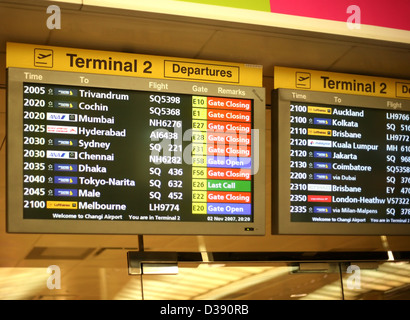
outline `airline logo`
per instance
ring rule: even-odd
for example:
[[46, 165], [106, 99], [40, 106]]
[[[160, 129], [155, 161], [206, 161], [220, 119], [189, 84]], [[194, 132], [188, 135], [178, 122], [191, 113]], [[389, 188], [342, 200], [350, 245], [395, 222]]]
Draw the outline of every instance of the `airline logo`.
[[54, 139], [54, 145], [59, 146], [65, 146], [76, 147], [78, 144], [78, 140], [76, 139], [63, 139], [58, 138]]
[[331, 163], [330, 163], [314, 162], [314, 169], [330, 169], [331, 167]]
[[57, 196], [73, 197], [77, 197], [78, 195], [78, 190], [74, 189], [54, 189], [54, 195]]
[[308, 191], [318, 191], [327, 192], [331, 191], [332, 187], [332, 185], [326, 184], [308, 184]]
[[332, 212], [332, 208], [330, 207], [320, 207], [316, 206], [314, 207], [313, 208], [313, 212], [316, 213], [330, 213]]
[[309, 106], [308, 107], [308, 113], [328, 114], [332, 114], [332, 108], [325, 107]]
[[54, 164], [54, 171], [71, 172], [77, 172], [78, 170], [78, 165], [64, 164]]
[[77, 134], [78, 130], [78, 128], [77, 127], [69, 126], [63, 126], [47, 125], [47, 133], [51, 133], [68, 134]]
[[47, 120], [56, 121], [75, 122], [77, 122], [77, 115], [75, 114], [57, 113], [49, 113], [51, 112], [47, 113]]
[[314, 118], [313, 120], [313, 124], [318, 125], [330, 125], [332, 124], [331, 119], [325, 118]]
[[332, 180], [332, 175], [330, 174], [314, 173], [314, 175], [313, 179], [316, 180]]
[[331, 152], [315, 151], [314, 152], [314, 157], [317, 158], [332, 158], [332, 154]]
[[78, 178], [76, 177], [69, 177], [55, 176], [54, 179], [54, 183], [59, 184], [77, 184], [78, 182]]
[[315, 147], [323, 147], [330, 148], [332, 145], [332, 141], [328, 140], [318, 140], [308, 139], [308, 146]]
[[69, 201], [47, 201], [46, 205], [47, 209], [77, 209], [78, 207], [77, 202]]
[[308, 195], [308, 202], [332, 202], [331, 196], [319, 195]]
[[69, 151], [61, 151], [47, 150], [47, 158], [54, 159], [77, 159], [77, 152]]
[[319, 129], [309, 128], [308, 131], [308, 135], [312, 135], [325, 136], [332, 136], [332, 130]]
[[77, 96], [77, 92], [78, 93], [76, 89], [64, 88], [57, 88], [55, 89], [54, 90], [54, 94], [60, 96]]
[[55, 101], [54, 103], [54, 107], [56, 108], [65, 109], [77, 109], [77, 103], [75, 102], [56, 101]]

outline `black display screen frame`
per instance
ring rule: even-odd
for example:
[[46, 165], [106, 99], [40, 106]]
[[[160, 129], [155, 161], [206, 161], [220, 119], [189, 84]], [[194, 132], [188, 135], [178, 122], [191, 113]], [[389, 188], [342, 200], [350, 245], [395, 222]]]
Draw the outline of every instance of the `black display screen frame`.
[[[157, 234], [166, 235], [170, 234], [197, 235], [265, 235], [265, 88], [237, 86], [221, 84], [172, 80], [137, 78], [132, 77], [76, 73], [56, 71], [8, 68], [7, 111], [7, 232], [14, 233], [118, 234]], [[253, 160], [258, 162], [257, 171], [254, 175], [252, 189], [253, 221], [246, 222], [206, 221], [118, 221], [78, 220], [28, 219], [23, 216], [23, 110], [23, 83], [49, 84], [54, 86], [81, 87], [148, 92], [160, 94], [176, 94], [196, 96], [203, 96], [252, 100], [253, 106], [253, 129], [259, 133], [252, 136], [252, 150]]]
[[[272, 234], [313, 235], [410, 235], [410, 223], [374, 223], [334, 222], [312, 221], [307, 222], [301, 221], [291, 221], [291, 206], [299, 204], [291, 201], [292, 187], [291, 172], [295, 172], [291, 167], [291, 112], [291, 102], [306, 106], [316, 106], [320, 108], [326, 108], [326, 106], [337, 107], [341, 109], [350, 107], [354, 110], [368, 110], [397, 112], [404, 111], [410, 114], [410, 100], [394, 99], [365, 96], [319, 92], [306, 90], [282, 89], [274, 89], [272, 93], [272, 109], [271, 113], [272, 121]], [[306, 139], [328, 140], [332, 141], [332, 137], [306, 135]], [[293, 159], [309, 163], [309, 154], [304, 158]], [[315, 114], [320, 118], [331, 118], [331, 115]], [[333, 148], [315, 148], [319, 150], [333, 151]], [[307, 177], [303, 184], [313, 183]], [[354, 130], [347, 130], [359, 132], [364, 128], [358, 128]], [[331, 196], [331, 192], [321, 192]], [[410, 215], [404, 217], [410, 220]], [[329, 129], [336, 129], [329, 125]], [[405, 194], [402, 198], [409, 198]], [[365, 195], [366, 191], [360, 190]], [[400, 142], [394, 142], [397, 146]], [[323, 207], [327, 206], [324, 201]], [[310, 126], [306, 124], [306, 129]], [[350, 161], [355, 163], [360, 161]], [[305, 171], [301, 169], [295, 171]], [[392, 218], [399, 219], [397, 216]]]

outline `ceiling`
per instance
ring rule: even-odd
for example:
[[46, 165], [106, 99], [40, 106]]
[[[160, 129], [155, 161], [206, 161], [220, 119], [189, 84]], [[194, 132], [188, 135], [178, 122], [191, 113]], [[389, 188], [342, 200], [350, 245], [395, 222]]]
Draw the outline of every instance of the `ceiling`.
[[[181, 264], [178, 276], [143, 276], [144, 289], [141, 294], [141, 276], [128, 276], [126, 253], [130, 250], [192, 252], [345, 252], [410, 251], [410, 236], [279, 236], [270, 234], [271, 188], [270, 147], [270, 90], [273, 84], [273, 69], [275, 65], [406, 79], [410, 79], [410, 45], [391, 42], [384, 42], [328, 35], [324, 33], [310, 33], [258, 26], [124, 10], [100, 10], [96, 7], [82, 5], [80, 1], [60, 2], [62, 10], [62, 30], [49, 30], [46, 26], [48, 1], [22, 1], [0, 1], [0, 299], [224, 299], [260, 299], [317, 298], [341, 298], [333, 292], [340, 289], [338, 272], [314, 273], [294, 273], [294, 268], [280, 262], [239, 264], [234, 266], [228, 261], [224, 267], [205, 264], [192, 266]], [[137, 235], [64, 235], [42, 234], [9, 234], [5, 232], [6, 201], [6, 101], [5, 45], [7, 41], [70, 47], [247, 63], [263, 65], [267, 104], [266, 117], [267, 130], [266, 235], [251, 237], [229, 236], [143, 236], [144, 244], [142, 249]], [[345, 297], [355, 299], [366, 297], [394, 297], [392, 293], [405, 292], [408, 299], [410, 270], [409, 264], [389, 262], [374, 269], [362, 271], [362, 290]], [[45, 284], [50, 274], [46, 272], [49, 265], [56, 265], [61, 268], [62, 288], [58, 290], [48, 290]]]

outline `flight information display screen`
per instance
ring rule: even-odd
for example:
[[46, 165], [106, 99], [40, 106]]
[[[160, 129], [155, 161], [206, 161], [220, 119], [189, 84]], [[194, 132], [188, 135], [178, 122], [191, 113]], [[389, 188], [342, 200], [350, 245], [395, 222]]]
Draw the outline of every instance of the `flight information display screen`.
[[[334, 233], [359, 234], [410, 234], [410, 101], [340, 95], [336, 98], [333, 94], [285, 90], [279, 90], [275, 96], [279, 101], [275, 120], [280, 128], [277, 134], [279, 146], [277, 154], [285, 159], [278, 161], [278, 180], [277, 190], [282, 194], [279, 198], [278, 217], [279, 231], [290, 232], [330, 234]], [[279, 190], [289, 187], [288, 193]]]
[[250, 88], [234, 89], [218, 85], [185, 82], [161, 81], [92, 75], [85, 81], [78, 76], [65, 73], [63, 79], [55, 72], [35, 72], [39, 77], [31, 76], [30, 72], [16, 71], [9, 101], [9, 124], [14, 143], [11, 147], [9, 166], [15, 177], [13, 189], [21, 193], [21, 203], [11, 199], [12, 206], [16, 202], [20, 225], [26, 224], [31, 231], [44, 223], [43, 232], [199, 234], [264, 234], [263, 222], [264, 210], [255, 195], [260, 186], [255, 169], [261, 169], [259, 151], [260, 135], [264, 128], [259, 119], [265, 107]]

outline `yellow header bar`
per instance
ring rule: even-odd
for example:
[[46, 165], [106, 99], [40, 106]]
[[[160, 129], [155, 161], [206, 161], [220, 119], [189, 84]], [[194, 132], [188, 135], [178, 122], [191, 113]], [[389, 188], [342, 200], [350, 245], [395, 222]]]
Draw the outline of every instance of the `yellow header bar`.
[[321, 71], [280, 67], [274, 67], [274, 88], [297, 89], [326, 92], [339, 93], [390, 98], [410, 99], [410, 80], [406, 80], [365, 76], [352, 74], [336, 73]]
[[154, 56], [116, 52], [102, 51], [50, 46], [14, 43], [7, 43], [6, 67], [26, 68], [86, 73], [112, 75], [190, 81], [220, 83], [233, 85], [262, 87], [263, 71], [261, 65], [253, 65], [190, 59]]

